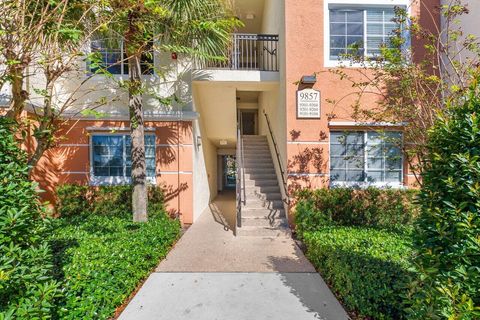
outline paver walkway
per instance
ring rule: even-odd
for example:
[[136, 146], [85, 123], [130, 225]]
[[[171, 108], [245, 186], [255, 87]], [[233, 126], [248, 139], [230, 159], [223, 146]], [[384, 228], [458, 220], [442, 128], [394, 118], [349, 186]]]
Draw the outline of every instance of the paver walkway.
[[282, 320], [308, 320], [312, 319], [339, 320], [348, 319], [347, 314], [318, 274], [291, 238], [286, 236], [272, 238], [250, 237], [234, 237], [232, 230], [235, 219], [235, 202], [231, 200], [236, 195], [227, 193], [219, 196], [211, 206], [186, 233], [146, 282], [121, 315], [120, 320], [166, 319], [171, 320], [182, 319], [203, 320], [257, 320], [269, 319]]

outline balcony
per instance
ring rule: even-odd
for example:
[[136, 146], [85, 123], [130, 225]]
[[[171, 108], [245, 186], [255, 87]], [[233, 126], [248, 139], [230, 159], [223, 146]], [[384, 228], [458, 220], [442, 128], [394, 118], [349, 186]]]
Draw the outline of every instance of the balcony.
[[228, 51], [228, 56], [225, 61], [207, 62], [196, 62], [196, 70], [235, 70], [279, 72], [278, 43], [278, 35], [254, 34], [232, 34], [232, 42]]

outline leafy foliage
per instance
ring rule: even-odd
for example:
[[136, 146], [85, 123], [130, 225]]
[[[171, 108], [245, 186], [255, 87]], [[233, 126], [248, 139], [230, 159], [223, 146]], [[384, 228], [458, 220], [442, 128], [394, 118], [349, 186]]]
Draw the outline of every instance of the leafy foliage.
[[41, 216], [43, 212], [38, 197], [35, 184], [28, 180], [28, 169], [26, 156], [18, 147], [12, 133], [13, 127], [7, 119], [0, 117], [0, 182], [0, 319], [18, 318], [23, 319], [45, 319], [50, 318], [54, 298], [58, 292], [57, 284], [52, 277], [52, 258], [50, 248], [45, 240], [45, 236], [49, 221]]
[[411, 310], [411, 318], [420, 319], [480, 319], [480, 90], [477, 80], [472, 83], [469, 93], [465, 97], [462, 105], [451, 105], [429, 133], [428, 156], [421, 195], [422, 211], [417, 227], [416, 248], [418, 252], [416, 263], [419, 280], [412, 283], [413, 303]]
[[378, 228], [401, 229], [407, 226], [411, 226], [415, 218], [418, 214], [418, 206], [413, 203], [417, 192], [412, 190], [385, 189], [371, 188], [363, 189], [341, 188], [335, 188], [333, 189], [303, 190], [298, 193], [298, 201], [295, 215], [296, 229], [301, 238], [304, 232], [317, 230], [324, 226], [334, 225], [347, 226], [365, 226]]
[[409, 280], [410, 257], [412, 253], [410, 235], [358, 227], [326, 227], [317, 231], [304, 233], [304, 240], [308, 248], [307, 256], [320, 272], [326, 281], [331, 285], [333, 290], [349, 310], [353, 310], [361, 317], [367, 317], [377, 319], [406, 319], [401, 302]]
[[[128, 212], [132, 213], [132, 186], [107, 186], [97, 187], [81, 185], [72, 185], [66, 184], [58, 187], [57, 192], [57, 212], [63, 217], [70, 217], [83, 214], [106, 215], [121, 216]], [[164, 195], [163, 190], [159, 187], [149, 185], [148, 190], [149, 208], [153, 213], [164, 211]]]
[[115, 309], [120, 306], [166, 254], [179, 235], [180, 227], [179, 222], [168, 217], [164, 210], [164, 198], [161, 189], [152, 187], [149, 191], [149, 204], [150, 220], [145, 223], [136, 223], [131, 221], [131, 186], [101, 187], [97, 188], [77, 185], [64, 185], [58, 189], [59, 209], [62, 217], [54, 221], [54, 231], [49, 239], [54, 249], [56, 278], [62, 283], [62, 297], [56, 302], [58, 319], [107, 319], [113, 316]]
[[368, 188], [367, 189], [335, 188], [333, 189], [303, 190], [299, 192], [295, 215], [296, 229], [298, 236], [303, 239], [307, 247], [307, 256], [331, 286], [346, 308], [362, 317], [378, 319], [401, 319], [406, 318], [402, 302], [408, 291], [412, 251], [412, 234], [413, 224], [419, 213], [419, 207], [414, 202], [417, 192], [410, 190]]

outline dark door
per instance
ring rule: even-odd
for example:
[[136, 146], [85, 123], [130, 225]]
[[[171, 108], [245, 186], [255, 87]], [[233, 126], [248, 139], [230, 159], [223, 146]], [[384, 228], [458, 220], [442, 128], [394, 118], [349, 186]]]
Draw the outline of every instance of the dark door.
[[255, 135], [256, 133], [256, 112], [247, 111], [243, 111], [241, 112], [242, 122], [242, 134], [245, 135]]

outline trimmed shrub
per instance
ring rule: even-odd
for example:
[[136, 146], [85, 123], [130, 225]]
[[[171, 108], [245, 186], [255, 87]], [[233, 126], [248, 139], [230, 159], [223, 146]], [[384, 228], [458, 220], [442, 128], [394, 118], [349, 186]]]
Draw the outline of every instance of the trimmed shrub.
[[412, 254], [410, 235], [358, 227], [326, 227], [317, 231], [304, 233], [304, 240], [308, 248], [307, 256], [330, 285], [347, 309], [352, 310], [361, 317], [367, 317], [375, 319], [405, 319], [402, 302], [409, 279], [410, 258]]
[[113, 316], [115, 309], [121, 305], [166, 254], [180, 233], [180, 223], [169, 218], [165, 212], [163, 190], [158, 187], [149, 186], [149, 221], [145, 223], [132, 223], [131, 206], [132, 186], [109, 186], [95, 187], [76, 185], [63, 185], [57, 189], [58, 211], [61, 217], [54, 222], [55, 231], [50, 237], [55, 256], [56, 277], [62, 283], [63, 295], [57, 302], [57, 317], [61, 319], [107, 319]]
[[[60, 216], [65, 217], [69, 217], [79, 215], [86, 213], [97, 215], [114, 215], [118, 216], [125, 215], [131, 215], [132, 211], [132, 187], [128, 185], [126, 186], [103, 186], [99, 187], [80, 185], [67, 185], [57, 187], [57, 211]], [[153, 186], [148, 186], [148, 197], [149, 201], [148, 205], [149, 213], [153, 214], [164, 211], [165, 207], [165, 200], [163, 191], [161, 187]]]
[[49, 238], [54, 249], [56, 273], [56, 277], [62, 284], [62, 297], [57, 302], [57, 319], [110, 319], [114, 314], [116, 309], [121, 305], [167, 254], [180, 232], [180, 225], [178, 221], [170, 219], [164, 212], [151, 213], [147, 223], [133, 223], [130, 212], [110, 214], [92, 214], [88, 213], [60, 218], [54, 221], [55, 232]]
[[413, 190], [384, 189], [372, 188], [363, 189], [343, 188], [310, 190], [306, 189], [299, 192], [297, 197], [298, 201], [296, 208], [295, 219], [297, 233], [301, 237], [304, 232], [313, 231], [317, 230], [325, 226], [333, 225], [344, 226], [363, 226], [388, 229], [403, 228], [406, 226], [411, 226], [419, 213], [418, 206], [414, 204], [414, 199], [418, 192]]
[[463, 105], [450, 107], [444, 116], [439, 118], [433, 129], [429, 133], [429, 157], [423, 177], [423, 184], [420, 197], [422, 210], [416, 230], [416, 248], [418, 256], [415, 262], [419, 276], [412, 284], [413, 297], [410, 317], [414, 319], [480, 319], [480, 89], [475, 81]]
[[46, 232], [49, 221], [42, 216], [44, 212], [38, 198], [35, 184], [28, 179], [28, 171], [26, 155], [19, 149], [12, 133], [13, 127], [7, 119], [0, 117], [0, 260], [0, 319], [47, 319], [51, 317], [54, 297], [58, 294], [58, 284], [52, 279], [52, 260], [51, 251], [45, 239]]

